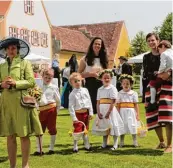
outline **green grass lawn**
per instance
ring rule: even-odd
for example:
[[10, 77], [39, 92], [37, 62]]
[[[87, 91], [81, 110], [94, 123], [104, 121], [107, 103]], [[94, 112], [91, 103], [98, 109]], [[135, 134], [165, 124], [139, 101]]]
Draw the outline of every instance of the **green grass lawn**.
[[[35, 137], [31, 137], [31, 148], [30, 167], [33, 168], [171, 168], [172, 159], [171, 158], [172, 154], [164, 154], [162, 150], [156, 150], [154, 149], [158, 143], [158, 140], [156, 136], [154, 131], [149, 132], [147, 137], [142, 139], [138, 138], [138, 140], [140, 147], [138, 148], [134, 148], [131, 146], [132, 142], [131, 136], [127, 135], [125, 138], [126, 147], [115, 151], [110, 151], [109, 149], [103, 150], [99, 149], [102, 143], [102, 137], [92, 136], [94, 135], [89, 134], [91, 143], [93, 147], [93, 152], [88, 152], [83, 149], [82, 141], [79, 142], [79, 154], [73, 154], [72, 149], [73, 146], [72, 139], [68, 134], [69, 129], [72, 127], [72, 122], [67, 110], [61, 110], [57, 119], [57, 127], [58, 131], [56, 144], [55, 149], [55, 155], [45, 155], [41, 157], [32, 156], [35, 150]], [[9, 162], [7, 158], [6, 142], [6, 138], [0, 138], [0, 168], [9, 168]], [[47, 132], [44, 136], [44, 142], [43, 151], [48, 152], [49, 136]], [[20, 168], [21, 166], [21, 154], [20, 147], [18, 144], [18, 148], [17, 167]], [[140, 112], [142, 121], [145, 122], [145, 117], [144, 108], [143, 104], [140, 104]], [[110, 137], [110, 148], [113, 143], [112, 137]], [[19, 139], [18, 142], [19, 145]]]

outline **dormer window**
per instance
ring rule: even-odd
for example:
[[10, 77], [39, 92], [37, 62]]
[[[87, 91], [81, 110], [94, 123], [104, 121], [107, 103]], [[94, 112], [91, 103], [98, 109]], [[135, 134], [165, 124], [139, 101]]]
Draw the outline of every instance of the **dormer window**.
[[24, 10], [26, 14], [30, 15], [34, 15], [34, 1], [32, 0], [24, 0]]

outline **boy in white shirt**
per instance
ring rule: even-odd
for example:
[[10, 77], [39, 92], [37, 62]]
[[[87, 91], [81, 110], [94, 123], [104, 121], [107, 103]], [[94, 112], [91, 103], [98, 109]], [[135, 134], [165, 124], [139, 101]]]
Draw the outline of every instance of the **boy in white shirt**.
[[[57, 131], [56, 126], [57, 110], [59, 110], [60, 106], [60, 97], [59, 90], [57, 86], [51, 83], [54, 75], [54, 73], [53, 69], [48, 69], [43, 71], [43, 76], [42, 74], [43, 81], [43, 85], [39, 87], [42, 89], [43, 93], [43, 94], [39, 103], [39, 108], [40, 112], [39, 117], [42, 127], [44, 133], [47, 127], [48, 131], [49, 129], [49, 133], [51, 136], [49, 150], [48, 154], [54, 154], [54, 148], [56, 137]], [[37, 146], [37, 151], [33, 154], [36, 155], [40, 155], [45, 153], [41, 153], [42, 145], [42, 137], [37, 138], [37, 142], [36, 140]]]
[[[82, 87], [82, 78], [80, 74], [78, 73], [72, 73], [69, 78], [69, 81], [73, 88], [73, 91], [70, 93], [69, 98], [69, 111], [73, 121], [74, 130], [75, 134], [77, 132], [82, 132], [84, 128], [82, 124], [77, 121], [82, 121], [85, 125], [88, 131], [89, 127], [89, 120], [92, 119], [93, 114], [93, 110], [91, 101], [89, 93], [87, 89]], [[90, 150], [90, 146], [88, 136], [86, 133], [83, 137], [85, 149], [88, 150]], [[74, 145], [73, 152], [78, 152], [77, 140], [74, 140]]]
[[156, 93], [156, 89], [158, 85], [159, 87], [162, 81], [162, 79], [158, 77], [162, 74], [160, 73], [166, 72], [171, 74], [171, 72], [173, 68], [173, 49], [170, 47], [172, 47], [170, 42], [166, 40], [162, 40], [159, 44], [157, 48], [158, 48], [159, 53], [161, 54], [160, 59], [160, 64], [158, 72], [156, 72], [154, 73], [158, 75], [157, 76], [156, 80], [150, 81], [150, 85], [151, 99], [151, 104], [155, 103]]

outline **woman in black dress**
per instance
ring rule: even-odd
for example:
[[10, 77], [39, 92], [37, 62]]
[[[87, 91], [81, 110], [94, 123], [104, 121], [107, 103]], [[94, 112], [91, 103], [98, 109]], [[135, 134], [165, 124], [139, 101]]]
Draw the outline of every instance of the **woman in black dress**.
[[103, 69], [107, 69], [108, 65], [107, 55], [105, 47], [103, 40], [99, 37], [95, 37], [91, 42], [87, 53], [86, 56], [85, 56], [81, 59], [78, 72], [81, 73], [83, 78], [85, 78], [85, 87], [88, 89], [91, 99], [94, 113], [96, 114], [97, 113], [96, 108], [96, 104], [97, 90], [102, 86], [102, 82], [101, 81], [97, 79], [98, 75], [99, 72]]

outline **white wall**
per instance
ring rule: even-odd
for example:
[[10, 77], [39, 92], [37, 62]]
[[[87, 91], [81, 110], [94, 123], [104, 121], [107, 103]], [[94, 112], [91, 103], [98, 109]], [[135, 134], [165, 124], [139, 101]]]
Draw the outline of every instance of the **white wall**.
[[42, 55], [46, 57], [51, 57], [51, 47], [52, 49], [51, 42], [51, 32], [45, 13], [42, 4], [40, 0], [34, 1], [34, 15], [27, 15], [24, 11], [24, 0], [20, 1], [17, 1], [13, 0], [9, 11], [6, 20], [6, 29], [7, 35], [5, 36], [9, 36], [9, 28], [10, 26], [14, 26], [20, 29], [22, 28], [26, 28], [31, 31], [33, 30], [37, 30], [39, 33], [43, 32], [48, 34], [48, 47], [46, 48], [44, 48], [40, 46], [39, 47], [33, 46], [30, 43], [31, 51], [31, 52], [37, 54]]

